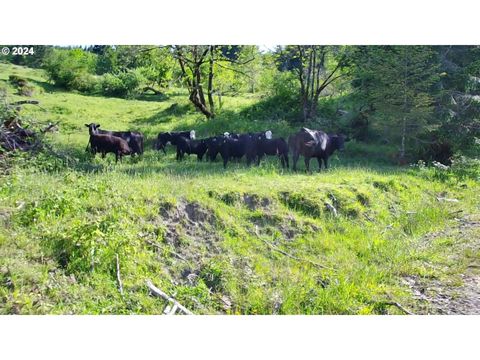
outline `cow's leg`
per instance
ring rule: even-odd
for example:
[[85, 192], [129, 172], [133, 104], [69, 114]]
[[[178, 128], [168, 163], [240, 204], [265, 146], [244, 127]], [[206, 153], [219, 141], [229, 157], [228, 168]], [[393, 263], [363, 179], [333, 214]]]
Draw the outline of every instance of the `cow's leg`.
[[284, 159], [286, 164], [286, 168], [289, 169], [289, 161], [288, 154], [284, 154]]
[[261, 165], [260, 164], [260, 162], [264, 155], [264, 153], [260, 153], [262, 152], [258, 153], [257, 158], [257, 166]]
[[307, 173], [308, 172], [310, 172], [309, 165], [310, 161], [310, 157], [306, 156], [305, 155], [304, 160]]
[[325, 156], [323, 158], [325, 169], [329, 168], [328, 167], [328, 158], [329, 157]]
[[317, 157], [317, 159], [319, 167], [319, 171], [321, 171], [322, 163], [322, 157], [318, 156], [320, 157]]
[[293, 171], [297, 171], [297, 164], [299, 157], [299, 153], [295, 152], [294, 151], [293, 158]]

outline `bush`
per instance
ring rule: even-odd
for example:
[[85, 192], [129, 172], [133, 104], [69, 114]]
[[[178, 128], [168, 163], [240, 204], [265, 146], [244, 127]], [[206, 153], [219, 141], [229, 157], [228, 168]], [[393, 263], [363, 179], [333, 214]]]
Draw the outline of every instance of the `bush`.
[[104, 95], [110, 96], [123, 97], [131, 97], [135, 95], [138, 91], [142, 84], [144, 84], [145, 80], [140, 71], [136, 70], [128, 70], [128, 71], [115, 74], [107, 74], [103, 75], [100, 85], [101, 91]]
[[463, 156], [455, 155], [452, 160], [452, 164], [450, 168], [451, 170], [458, 179], [463, 180], [469, 178], [480, 181], [480, 159], [476, 158], [470, 158]]
[[71, 82], [71, 87], [81, 92], [92, 93], [96, 91], [98, 87], [99, 81], [98, 77], [94, 75], [87, 73], [82, 73], [75, 77]]
[[92, 82], [91, 78], [87, 80], [88, 76], [90, 76], [94, 73], [96, 65], [96, 56], [93, 54], [80, 49], [71, 49], [67, 50], [63, 49], [55, 49], [48, 54], [44, 60], [44, 68], [52, 81], [57, 85], [65, 88], [69, 90], [74, 90], [85, 91], [84, 89], [92, 90]]

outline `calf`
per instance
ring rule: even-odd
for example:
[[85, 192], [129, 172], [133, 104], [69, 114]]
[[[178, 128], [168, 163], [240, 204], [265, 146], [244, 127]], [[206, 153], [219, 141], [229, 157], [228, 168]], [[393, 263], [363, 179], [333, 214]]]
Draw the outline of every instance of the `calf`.
[[91, 150], [94, 155], [99, 151], [102, 155], [103, 159], [107, 153], [114, 153], [116, 158], [116, 164], [118, 161], [119, 156], [122, 161], [122, 156], [131, 154], [131, 150], [128, 145], [127, 141], [119, 137], [113, 136], [114, 135], [97, 134], [91, 133], [90, 138]]
[[203, 156], [207, 150], [207, 143], [205, 139], [197, 140], [189, 139], [181, 137], [176, 141], [177, 145], [177, 154], [176, 156], [177, 160], [182, 160], [185, 153], [189, 155], [192, 154], [197, 154], [198, 161], [202, 160]]
[[[101, 124], [90, 123], [84, 125], [89, 128], [89, 133], [92, 134], [92, 133], [106, 135], [110, 135], [122, 138], [123, 140], [127, 141], [128, 145], [131, 150], [131, 155], [137, 154], [139, 155], [143, 154], [144, 150], [144, 136], [142, 133], [133, 131], [112, 131], [99, 129]], [[88, 150], [88, 143], [87, 148]]]
[[169, 132], [159, 133], [156, 141], [154, 145], [154, 150], [163, 150], [164, 154], [167, 154], [165, 149], [167, 144], [175, 145], [176, 146], [179, 139], [183, 137], [183, 138], [195, 140], [195, 130], [190, 131], [174, 132]]

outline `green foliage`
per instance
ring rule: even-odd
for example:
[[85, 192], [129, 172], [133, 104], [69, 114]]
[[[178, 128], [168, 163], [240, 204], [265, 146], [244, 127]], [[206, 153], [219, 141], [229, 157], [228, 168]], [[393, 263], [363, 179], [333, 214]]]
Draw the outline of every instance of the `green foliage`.
[[129, 70], [115, 74], [110, 74], [110, 73], [103, 75], [100, 84], [100, 88], [102, 93], [108, 96], [127, 97], [132, 97], [138, 93], [140, 87], [144, 84], [145, 80], [139, 68], [134, 70]]
[[50, 79], [58, 86], [71, 90], [81, 90], [75, 87], [77, 86], [84, 87], [86, 82], [85, 79], [89, 74], [93, 74], [95, 72], [96, 62], [96, 56], [93, 54], [78, 48], [75, 49], [54, 49], [44, 58], [44, 67]]
[[[84, 152], [89, 136], [83, 123], [99, 120], [106, 129], [140, 129], [150, 142], [161, 131], [195, 128], [200, 138], [226, 131], [253, 131], [267, 128], [284, 137], [297, 130], [299, 125], [291, 126], [280, 114], [262, 113], [263, 96], [224, 96], [224, 107], [215, 120], [206, 122], [199, 114], [189, 110], [185, 91], [173, 88], [162, 102], [86, 96], [60, 90], [37, 94], [42, 107], [24, 107], [23, 114], [40, 122], [59, 121], [60, 132], [47, 135], [53, 149], [63, 160], [41, 153], [34, 158], [15, 157], [11, 170], [0, 182], [0, 313], [71, 314], [161, 314], [166, 302], [150, 295], [145, 285], [146, 278], [196, 313], [269, 314], [398, 314], [397, 308], [377, 304], [394, 299], [410, 310], [419, 305], [402, 281], [404, 277], [452, 277], [463, 272], [466, 265], [461, 261], [451, 260], [452, 244], [466, 239], [432, 240], [431, 235], [456, 226], [453, 213], [478, 211], [478, 160], [456, 159], [446, 172], [458, 172], [458, 178], [440, 179], [440, 168], [405, 169], [388, 164], [389, 153], [397, 150], [389, 144], [368, 144], [358, 141], [347, 142], [345, 152], [331, 157], [331, 169], [313, 174], [282, 171], [275, 156], [265, 159], [260, 166], [247, 168], [244, 163], [232, 162], [225, 171], [221, 162], [199, 162], [193, 157], [177, 163], [172, 148], [164, 156], [147, 147], [141, 158], [127, 158], [115, 165], [113, 158], [93, 158]], [[47, 86], [40, 71], [0, 64], [0, 85], [13, 92], [7, 76], [14, 71], [22, 78]], [[125, 294], [120, 296], [116, 275], [117, 254]], [[436, 200], [439, 196], [460, 200], [448, 203]], [[337, 208], [337, 216], [327, 209], [326, 202]], [[185, 204], [195, 204], [187, 214]], [[245, 199], [244, 194], [250, 194], [250, 204]]]

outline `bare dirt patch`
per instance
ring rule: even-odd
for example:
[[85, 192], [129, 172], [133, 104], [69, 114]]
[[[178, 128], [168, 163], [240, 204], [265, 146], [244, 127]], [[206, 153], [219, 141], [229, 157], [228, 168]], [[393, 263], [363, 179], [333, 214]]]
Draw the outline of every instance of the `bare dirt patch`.
[[464, 272], [457, 278], [449, 278], [445, 280], [418, 278], [414, 276], [404, 277], [403, 282], [411, 289], [414, 299], [419, 300], [419, 308], [416, 313], [425, 314], [480, 314], [480, 214], [457, 218], [458, 224], [456, 227], [447, 229], [439, 232], [430, 234], [424, 238], [423, 246], [427, 246], [427, 243], [438, 237], [444, 237], [450, 234], [454, 234], [456, 240], [451, 252], [451, 258], [455, 260], [467, 262]]

